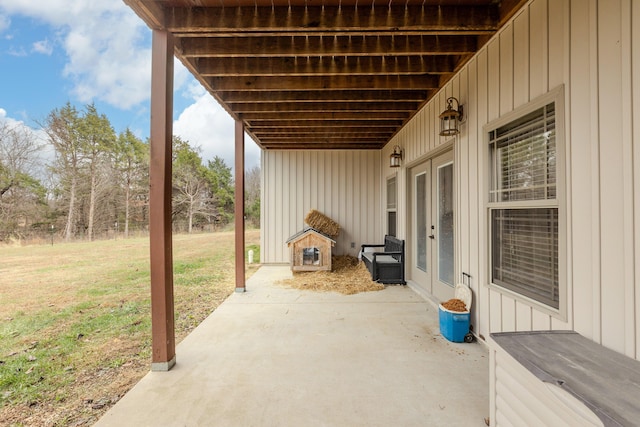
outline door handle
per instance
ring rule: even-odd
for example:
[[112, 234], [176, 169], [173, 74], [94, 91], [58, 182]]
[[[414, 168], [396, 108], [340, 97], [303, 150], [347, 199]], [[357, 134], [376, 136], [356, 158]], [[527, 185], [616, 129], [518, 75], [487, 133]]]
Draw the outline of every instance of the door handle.
[[432, 234], [432, 235], [427, 236], [431, 239], [435, 239], [435, 235]]

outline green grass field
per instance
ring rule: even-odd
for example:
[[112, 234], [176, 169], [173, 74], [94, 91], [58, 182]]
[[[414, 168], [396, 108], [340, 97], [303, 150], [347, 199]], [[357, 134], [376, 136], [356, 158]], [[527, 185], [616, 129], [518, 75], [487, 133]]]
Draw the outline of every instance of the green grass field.
[[[150, 319], [149, 238], [19, 247], [0, 245], [0, 425], [14, 426], [29, 425], [90, 425], [148, 371], [150, 364]], [[216, 308], [234, 289], [233, 232], [218, 233], [174, 236], [174, 281], [176, 334], [178, 342]], [[259, 259], [259, 230], [249, 230], [246, 236], [247, 249], [254, 249], [256, 263]], [[258, 267], [249, 265], [248, 276]]]

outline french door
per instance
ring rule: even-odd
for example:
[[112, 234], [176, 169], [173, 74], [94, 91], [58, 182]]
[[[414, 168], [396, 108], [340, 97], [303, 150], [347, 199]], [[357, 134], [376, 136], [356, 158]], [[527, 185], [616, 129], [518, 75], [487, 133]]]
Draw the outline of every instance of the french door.
[[410, 261], [411, 265], [410, 272], [412, 280], [440, 301], [445, 301], [453, 297], [454, 257], [454, 184], [453, 152], [448, 152], [411, 168], [410, 172], [411, 212], [410, 230], [409, 234], [411, 249]]

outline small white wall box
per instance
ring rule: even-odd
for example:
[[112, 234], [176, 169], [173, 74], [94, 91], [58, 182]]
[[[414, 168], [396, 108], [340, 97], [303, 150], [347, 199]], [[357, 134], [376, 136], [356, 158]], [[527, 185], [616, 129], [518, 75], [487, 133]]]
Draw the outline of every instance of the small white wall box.
[[331, 266], [332, 248], [336, 242], [328, 236], [312, 228], [305, 228], [305, 229], [289, 238], [286, 242], [290, 250], [290, 261], [292, 271], [317, 271], [322, 270], [331, 271]]

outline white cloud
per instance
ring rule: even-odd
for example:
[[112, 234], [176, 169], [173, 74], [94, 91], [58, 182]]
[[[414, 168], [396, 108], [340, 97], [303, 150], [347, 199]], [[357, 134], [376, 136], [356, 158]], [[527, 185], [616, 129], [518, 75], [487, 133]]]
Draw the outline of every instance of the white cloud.
[[19, 57], [25, 57], [27, 56], [27, 52], [22, 48], [17, 48], [11, 47], [8, 51], [7, 53], [12, 56]]
[[48, 56], [52, 54], [53, 50], [53, 46], [51, 42], [47, 39], [39, 41], [33, 43], [32, 48], [34, 52], [40, 53]]
[[185, 85], [189, 86], [189, 82], [194, 82], [200, 86], [199, 84], [187, 69], [182, 63], [181, 61], [174, 57], [174, 86], [175, 90], [185, 90]]
[[184, 96], [187, 96], [196, 101], [206, 94], [208, 93], [203, 86], [196, 80], [192, 79], [187, 86], [184, 91]]
[[15, 129], [24, 129], [28, 133], [32, 134], [36, 138], [39, 143], [44, 144], [48, 141], [47, 135], [44, 130], [40, 129], [35, 129], [25, 124], [22, 120], [18, 120], [7, 116], [7, 112], [4, 108], [0, 108], [0, 125], [6, 125], [10, 128]]
[[10, 26], [10, 24], [11, 22], [9, 17], [5, 15], [1, 14], [0, 15], [0, 33], [1, 33], [7, 30]]
[[[209, 95], [203, 89], [195, 103], [185, 109], [173, 124], [174, 134], [189, 142], [193, 146], [199, 146], [204, 160], [211, 160], [216, 156], [221, 157], [227, 165], [233, 168], [235, 155], [235, 129], [234, 121], [224, 109]], [[245, 136], [245, 170], [260, 165], [260, 150], [251, 139]], [[194, 95], [199, 92], [194, 86], [189, 87]]]
[[[18, 14], [30, 17], [54, 28], [68, 57], [68, 61], [64, 68], [63, 74], [73, 82], [73, 94], [82, 102], [90, 102], [95, 99], [102, 100], [118, 108], [128, 109], [148, 99], [150, 84], [150, 54], [149, 31], [144, 23], [120, 0], [99, 1], [85, 0], [49, 0], [45, 2], [38, 0], [0, 0], [0, 8], [6, 14]], [[53, 47], [49, 44], [34, 44], [34, 50], [43, 54]]]

